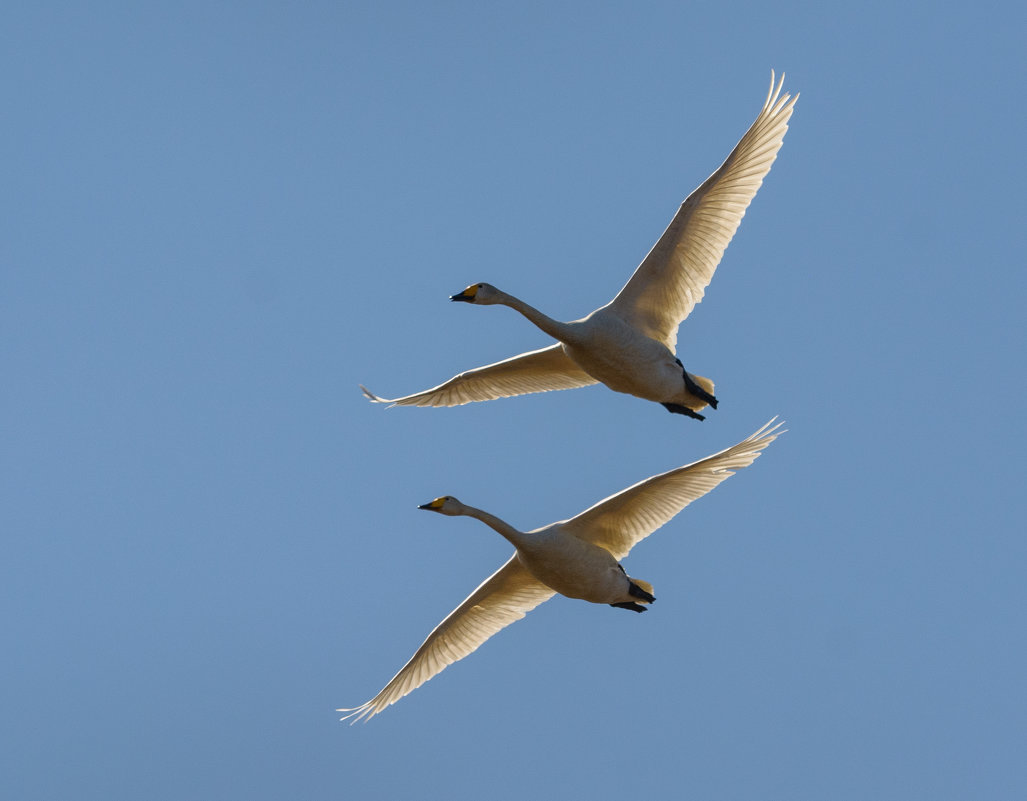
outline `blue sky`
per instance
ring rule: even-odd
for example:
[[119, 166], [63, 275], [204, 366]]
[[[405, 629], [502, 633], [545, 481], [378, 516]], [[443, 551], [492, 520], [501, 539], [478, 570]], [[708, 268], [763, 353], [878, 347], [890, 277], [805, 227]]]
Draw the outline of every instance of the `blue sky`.
[[[0, 239], [0, 522], [6, 541], [1, 567], [3, 797], [24, 799], [669, 797], [805, 799], [1012, 798], [1027, 794], [1027, 665], [1022, 398], [1024, 394], [1023, 7], [1014, 3], [936, 4], [435, 3], [42, 4], [0, 11], [4, 235]], [[608, 302], [656, 239], [683, 198], [720, 163], [760, 109], [772, 67], [801, 95], [782, 151], [678, 343], [689, 369], [715, 379], [721, 408], [701, 424], [599, 387], [443, 410], [375, 408], [360, 396], [358, 381], [387, 396], [417, 391], [466, 369], [547, 343], [513, 311], [448, 303], [447, 295], [487, 280], [566, 320]], [[527, 529], [572, 515], [620, 488], [736, 443], [776, 414], [790, 429], [758, 460], [638, 547], [625, 564], [655, 586], [660, 603], [643, 616], [557, 597], [364, 726], [339, 725], [334, 709], [371, 698], [450, 609], [508, 556], [510, 546], [477, 522], [426, 515], [415, 506], [447, 492]]]

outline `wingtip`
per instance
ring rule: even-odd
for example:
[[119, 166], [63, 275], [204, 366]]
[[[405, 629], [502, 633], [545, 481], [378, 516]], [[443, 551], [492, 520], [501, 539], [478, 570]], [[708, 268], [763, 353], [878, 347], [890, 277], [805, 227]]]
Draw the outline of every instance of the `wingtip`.
[[[771, 106], [775, 97], [775, 90], [776, 78], [774, 69], [772, 67], [771, 72], [770, 83], [767, 97], [764, 104], [764, 108]], [[777, 84], [777, 93], [779, 93], [781, 84]]]
[[377, 403], [389, 403], [389, 401], [378, 396], [373, 393], [369, 390], [363, 385], [358, 385], [365, 397], [372, 402]]
[[778, 436], [787, 432], [787, 429], [780, 428], [785, 424], [784, 420], [779, 420], [777, 415], [776, 415], [751, 435], [750, 440], [764, 440], [771, 441]]
[[786, 75], [783, 71], [778, 79], [773, 69], [771, 69], [771, 76], [770, 85], [764, 107], [770, 114], [775, 115], [781, 113], [782, 110], [790, 112], [800, 94], [782, 93], [783, 86]]
[[346, 713], [338, 720], [341, 722], [349, 721], [349, 725], [353, 725], [359, 721], [364, 723], [371, 718], [376, 712], [370, 703], [366, 703], [356, 708], [346, 708], [336, 709], [335, 711], [341, 713]]

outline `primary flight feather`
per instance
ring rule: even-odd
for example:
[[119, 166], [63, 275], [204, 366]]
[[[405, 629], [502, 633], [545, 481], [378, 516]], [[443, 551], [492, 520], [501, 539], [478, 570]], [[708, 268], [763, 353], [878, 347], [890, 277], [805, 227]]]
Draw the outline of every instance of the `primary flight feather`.
[[465, 504], [448, 495], [418, 507], [450, 516], [470, 516], [487, 524], [514, 545], [516, 552], [433, 630], [413, 656], [376, 696], [358, 707], [337, 710], [357, 720], [375, 715], [442, 671], [445, 667], [469, 655], [493, 635], [556, 594], [642, 612], [654, 599], [652, 585], [628, 576], [619, 564], [636, 544], [666, 523], [694, 500], [706, 494], [737, 470], [751, 464], [781, 432], [773, 419], [749, 437], [734, 446], [699, 461], [647, 479], [609, 497], [572, 518], [523, 533], [493, 515]]
[[361, 387], [367, 397], [374, 402], [413, 406], [452, 406], [516, 395], [580, 387], [600, 382], [614, 390], [657, 402], [672, 412], [703, 420], [700, 409], [717, 406], [712, 380], [687, 372], [675, 354], [678, 327], [702, 297], [724, 252], [781, 147], [797, 96], [782, 94], [784, 75], [776, 84], [772, 73], [769, 93], [759, 115], [722, 165], [684, 201], [667, 228], [615, 299], [578, 321], [558, 322], [519, 299], [486, 283], [473, 284], [450, 299], [480, 305], [504, 305], [514, 309], [556, 340], [556, 344], [462, 373], [431, 389], [398, 398], [384, 399]]

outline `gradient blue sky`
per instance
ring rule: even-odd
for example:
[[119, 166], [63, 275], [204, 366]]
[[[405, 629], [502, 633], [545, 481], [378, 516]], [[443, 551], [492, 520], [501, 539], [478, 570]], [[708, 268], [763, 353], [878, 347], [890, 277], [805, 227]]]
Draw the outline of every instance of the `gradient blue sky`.
[[[0, 14], [0, 83], [4, 105], [0, 256], [0, 436], [2, 797], [16, 799], [388, 799], [411, 798], [997, 799], [1027, 796], [1027, 606], [1024, 465], [1024, 13], [1022, 3], [304, 3], [39, 3], [6, 4]], [[359, 395], [358, 381], [387, 396], [419, 390], [461, 371], [547, 342], [511, 310], [450, 304], [447, 295], [486, 280], [570, 320], [611, 299], [690, 191], [719, 164], [758, 112], [773, 67], [800, 97], [782, 152], [679, 341], [689, 369], [714, 378], [722, 406], [702, 425], [600, 387], [445, 410], [374, 408]], [[334, 711], [374, 695], [436, 623], [509, 553], [509, 546], [477, 522], [426, 515], [415, 506], [448, 492], [526, 529], [571, 515], [617, 489], [733, 444], [777, 413], [790, 428], [762, 457], [636, 549], [626, 564], [655, 585], [659, 603], [645, 616], [556, 598], [366, 725], [341, 726]]]

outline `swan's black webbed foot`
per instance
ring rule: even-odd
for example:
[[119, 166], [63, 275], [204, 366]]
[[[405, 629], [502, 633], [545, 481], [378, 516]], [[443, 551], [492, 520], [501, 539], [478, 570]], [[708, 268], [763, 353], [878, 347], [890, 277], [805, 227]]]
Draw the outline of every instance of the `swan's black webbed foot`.
[[685, 369], [679, 358], [674, 361], [681, 367], [686, 389], [691, 394], [699, 398], [716, 410], [718, 406], [718, 401], [715, 396], [709, 393], [694, 381]]
[[629, 582], [629, 594], [634, 597], [641, 599], [650, 603], [654, 602], [656, 600], [654, 596], [637, 585], [633, 582]]
[[699, 398], [709, 404], [712, 408], [716, 409], [719, 404], [715, 396], [705, 390], [691, 378], [687, 372], [683, 370], [683, 373], [686, 389], [689, 393]]
[[669, 403], [661, 403], [670, 413], [682, 414], [701, 421], [705, 419], [705, 416], [696, 412], [689, 408], [679, 404]]
[[622, 602], [618, 603], [609, 604], [613, 607], [628, 609], [639, 613], [647, 611], [645, 607], [639, 604], [631, 602]]

